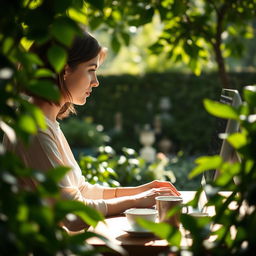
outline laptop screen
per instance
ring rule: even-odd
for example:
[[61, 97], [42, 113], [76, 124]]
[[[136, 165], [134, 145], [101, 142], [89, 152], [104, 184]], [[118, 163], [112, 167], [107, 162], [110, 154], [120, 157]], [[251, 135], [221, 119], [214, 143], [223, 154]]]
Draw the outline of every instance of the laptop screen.
[[[235, 151], [229, 143], [225, 139], [221, 138], [223, 134], [231, 134], [239, 131], [239, 124], [235, 120], [216, 118], [215, 123], [215, 130], [211, 142], [208, 154], [211, 155], [218, 155], [218, 154], [222, 157], [224, 161], [228, 161], [235, 158], [239, 159]], [[221, 103], [230, 105], [234, 107], [239, 107], [242, 103], [242, 101], [239, 93], [237, 90], [227, 89], [222, 89], [220, 100]], [[204, 181], [203, 183], [213, 181], [218, 175], [218, 170], [211, 170], [204, 173], [203, 177]]]

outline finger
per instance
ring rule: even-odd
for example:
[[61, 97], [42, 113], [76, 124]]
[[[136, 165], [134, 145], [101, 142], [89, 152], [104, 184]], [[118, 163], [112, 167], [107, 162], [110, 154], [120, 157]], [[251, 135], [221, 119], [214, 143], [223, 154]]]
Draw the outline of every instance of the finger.
[[171, 182], [168, 182], [170, 187], [171, 187], [172, 190], [176, 195], [180, 196], [181, 194]]
[[175, 190], [171, 187], [162, 187], [157, 189], [159, 190], [157, 191], [168, 191], [173, 195], [178, 196], [182, 195], [176, 190]]
[[180, 195], [182, 195], [180, 193], [171, 182], [163, 181], [158, 183], [159, 187], [171, 187], [172, 189], [175, 193], [176, 194], [179, 196]]

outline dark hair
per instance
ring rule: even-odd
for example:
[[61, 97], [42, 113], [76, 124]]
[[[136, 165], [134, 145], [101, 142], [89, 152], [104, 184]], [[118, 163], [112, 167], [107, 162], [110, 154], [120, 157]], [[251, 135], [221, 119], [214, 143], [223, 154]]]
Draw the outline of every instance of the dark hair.
[[[74, 37], [71, 47], [67, 49], [68, 55], [67, 65], [74, 70], [80, 63], [88, 61], [94, 58], [99, 55], [100, 59], [100, 63], [102, 63], [106, 55], [106, 48], [101, 47], [96, 39], [91, 35], [87, 32], [84, 32]], [[65, 68], [57, 75], [57, 79], [54, 79], [54, 81], [57, 85], [61, 93], [71, 101], [64, 104], [61, 108], [57, 116], [58, 119], [62, 119], [66, 117], [71, 113], [76, 113], [74, 106], [72, 103], [72, 99], [71, 95], [66, 86], [64, 79]], [[45, 53], [50, 46], [51, 46], [52, 42], [47, 43], [39, 46], [33, 45], [30, 50], [31, 51], [36, 53], [44, 62], [50, 69], [51, 67]], [[31, 93], [27, 93], [28, 95], [39, 98], [39, 97]], [[57, 104], [59, 103], [47, 101], [52, 104]]]
[[[83, 32], [83, 34], [75, 37], [72, 46], [68, 50], [68, 59], [67, 64], [71, 69], [75, 69], [80, 63], [88, 61], [94, 58], [100, 54], [100, 62], [103, 62], [106, 54], [106, 50], [100, 46], [97, 40], [87, 32]], [[59, 112], [57, 116], [58, 119], [62, 119], [66, 117], [71, 113], [76, 113], [74, 106], [72, 103], [72, 98], [66, 86], [64, 79], [64, 74], [65, 70], [63, 69], [58, 76], [58, 86], [62, 94], [69, 98], [71, 102], [66, 103], [62, 107]]]

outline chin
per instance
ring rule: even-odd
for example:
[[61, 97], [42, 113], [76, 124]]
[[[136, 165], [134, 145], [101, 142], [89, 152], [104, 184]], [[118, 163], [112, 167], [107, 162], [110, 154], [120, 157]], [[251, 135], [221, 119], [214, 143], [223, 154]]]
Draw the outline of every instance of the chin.
[[73, 101], [73, 104], [76, 105], [81, 106], [85, 104], [86, 102], [86, 97], [85, 99], [77, 100], [78, 101]]

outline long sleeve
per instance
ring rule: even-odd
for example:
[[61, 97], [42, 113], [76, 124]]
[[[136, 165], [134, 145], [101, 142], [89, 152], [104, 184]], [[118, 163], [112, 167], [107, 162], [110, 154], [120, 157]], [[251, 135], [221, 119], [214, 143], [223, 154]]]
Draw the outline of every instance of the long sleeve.
[[100, 211], [103, 215], [107, 215], [107, 207], [105, 202], [103, 199], [103, 195], [104, 187], [97, 185], [93, 185], [86, 182], [79, 166], [76, 161], [66, 140], [57, 122], [56, 123], [50, 122], [47, 119], [48, 129], [44, 131], [39, 131], [39, 133], [33, 137], [33, 139], [29, 147], [27, 148], [20, 143], [15, 147], [15, 152], [19, 155], [26, 166], [43, 171], [48, 171], [48, 170], [58, 166], [66, 166], [72, 168], [59, 183], [61, 193], [64, 198], [80, 201]]

